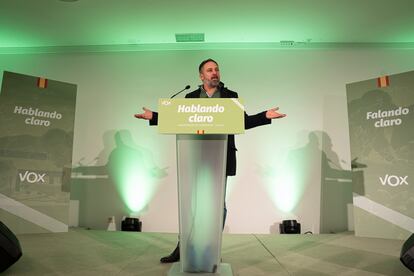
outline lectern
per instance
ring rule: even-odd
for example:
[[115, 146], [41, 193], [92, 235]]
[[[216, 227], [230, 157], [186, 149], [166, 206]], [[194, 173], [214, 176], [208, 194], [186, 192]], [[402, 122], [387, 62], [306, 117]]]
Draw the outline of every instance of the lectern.
[[180, 262], [173, 265], [168, 274], [172, 276], [181, 275], [233, 275], [230, 264], [221, 263], [221, 248], [223, 221], [223, 214], [226, 180], [227, 134], [239, 134], [244, 132], [244, 108], [239, 99], [220, 99], [159, 99], [159, 115], [158, 120], [159, 132], [165, 134], [176, 134], [177, 166], [180, 244]]

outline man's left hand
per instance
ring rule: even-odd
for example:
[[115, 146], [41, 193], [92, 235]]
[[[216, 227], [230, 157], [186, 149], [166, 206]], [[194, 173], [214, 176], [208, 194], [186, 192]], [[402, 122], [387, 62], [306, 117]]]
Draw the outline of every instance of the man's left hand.
[[269, 119], [277, 119], [281, 118], [286, 117], [286, 114], [281, 113], [277, 112], [279, 108], [278, 107], [270, 109], [266, 113], [266, 118]]

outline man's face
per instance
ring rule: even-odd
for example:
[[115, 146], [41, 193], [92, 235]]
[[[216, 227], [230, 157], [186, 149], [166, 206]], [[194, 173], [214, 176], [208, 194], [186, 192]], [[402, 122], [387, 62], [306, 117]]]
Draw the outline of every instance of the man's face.
[[200, 74], [200, 78], [205, 86], [209, 87], [210, 88], [217, 88], [220, 82], [220, 73], [219, 68], [217, 64], [211, 61], [208, 61], [202, 68]]

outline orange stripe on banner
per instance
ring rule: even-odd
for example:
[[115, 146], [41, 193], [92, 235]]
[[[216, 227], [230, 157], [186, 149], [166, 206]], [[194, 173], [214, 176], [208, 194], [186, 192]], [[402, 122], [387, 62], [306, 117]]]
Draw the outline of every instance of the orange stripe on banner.
[[384, 76], [380, 77], [377, 79], [377, 83], [378, 87], [382, 88], [385, 87], [389, 86], [389, 77], [387, 76]]
[[39, 77], [37, 83], [38, 87], [44, 89], [42, 88], [47, 88], [47, 84], [48, 80], [45, 78], [43, 78]]
[[204, 130], [197, 130], [197, 134], [204, 134]]

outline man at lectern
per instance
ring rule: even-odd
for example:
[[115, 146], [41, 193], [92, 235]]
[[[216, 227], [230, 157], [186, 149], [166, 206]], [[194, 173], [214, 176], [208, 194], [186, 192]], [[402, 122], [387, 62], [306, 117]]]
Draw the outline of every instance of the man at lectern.
[[[218, 63], [212, 59], [208, 59], [201, 62], [199, 66], [199, 76], [202, 82], [198, 89], [186, 95], [185, 98], [238, 98], [238, 94], [226, 88], [220, 80], [220, 72]], [[249, 129], [255, 127], [263, 125], [270, 124], [272, 119], [284, 118], [287, 115], [278, 112], [278, 108], [273, 108], [266, 111], [261, 112], [255, 115], [248, 115], [244, 112], [245, 129]], [[236, 173], [236, 151], [234, 135], [228, 135], [227, 156], [226, 176], [234, 176]], [[144, 112], [139, 114], [134, 115], [136, 118], [148, 120], [150, 125], [157, 125], [158, 121], [158, 113], [143, 107]], [[159, 260], [163, 263], [167, 263], [176, 262], [180, 260], [179, 243], [171, 254]], [[227, 209], [224, 203], [223, 228], [226, 219]]]

